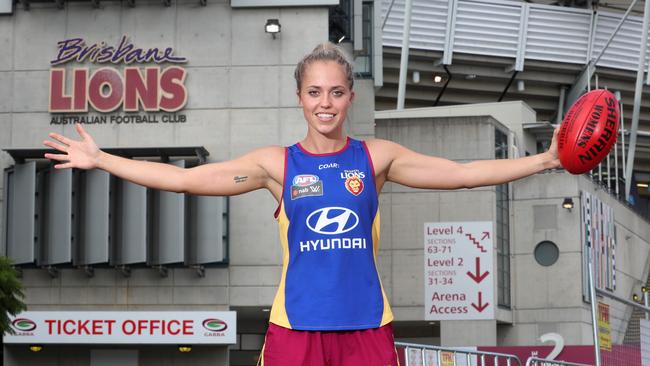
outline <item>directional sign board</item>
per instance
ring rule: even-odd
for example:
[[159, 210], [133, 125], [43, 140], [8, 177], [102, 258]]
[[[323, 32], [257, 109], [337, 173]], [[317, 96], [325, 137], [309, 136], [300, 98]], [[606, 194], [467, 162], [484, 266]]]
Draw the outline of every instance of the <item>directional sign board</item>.
[[449, 222], [445, 223], [424, 223], [424, 246], [425, 320], [463, 320], [494, 319], [494, 283], [492, 227], [492, 222]]

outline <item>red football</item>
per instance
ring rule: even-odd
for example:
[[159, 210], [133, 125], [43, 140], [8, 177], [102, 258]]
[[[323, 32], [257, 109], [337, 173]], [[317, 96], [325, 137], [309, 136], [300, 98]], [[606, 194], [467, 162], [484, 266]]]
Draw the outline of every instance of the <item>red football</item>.
[[581, 174], [589, 171], [599, 164], [607, 155], [616, 140], [619, 126], [619, 106], [615, 96], [607, 90], [597, 89], [584, 94], [571, 106], [564, 119], [558, 135], [558, 150], [561, 163], [566, 170], [573, 174]]

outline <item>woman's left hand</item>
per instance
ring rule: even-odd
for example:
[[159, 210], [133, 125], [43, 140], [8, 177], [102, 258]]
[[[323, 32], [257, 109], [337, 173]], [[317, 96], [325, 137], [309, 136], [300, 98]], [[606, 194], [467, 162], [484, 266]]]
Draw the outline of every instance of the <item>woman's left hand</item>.
[[546, 169], [558, 168], [562, 168], [561, 163], [559, 159], [558, 146], [557, 140], [560, 128], [558, 126], [554, 131], [552, 139], [551, 144], [547, 152], [550, 155], [551, 159]]

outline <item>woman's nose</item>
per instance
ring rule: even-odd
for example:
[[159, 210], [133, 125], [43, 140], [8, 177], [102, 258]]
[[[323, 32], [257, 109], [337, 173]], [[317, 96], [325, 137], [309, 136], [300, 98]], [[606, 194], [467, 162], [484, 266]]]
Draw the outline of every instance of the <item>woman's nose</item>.
[[330, 97], [331, 96], [325, 95], [321, 98], [320, 103], [321, 107], [329, 107], [331, 106], [331, 102]]

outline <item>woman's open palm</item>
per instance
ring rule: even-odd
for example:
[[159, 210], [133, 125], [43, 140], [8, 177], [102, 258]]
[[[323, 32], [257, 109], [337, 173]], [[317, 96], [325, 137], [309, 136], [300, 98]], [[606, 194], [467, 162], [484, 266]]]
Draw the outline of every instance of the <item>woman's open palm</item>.
[[55, 165], [55, 168], [60, 169], [71, 168], [92, 169], [97, 166], [97, 160], [101, 152], [94, 140], [83, 128], [80, 124], [75, 124], [76, 129], [82, 140], [73, 140], [56, 133], [50, 133], [49, 137], [56, 141], [45, 140], [43, 144], [56, 150], [64, 154], [60, 154], [46, 153], [44, 156], [49, 159], [55, 160], [61, 163]]

